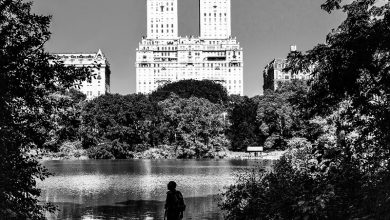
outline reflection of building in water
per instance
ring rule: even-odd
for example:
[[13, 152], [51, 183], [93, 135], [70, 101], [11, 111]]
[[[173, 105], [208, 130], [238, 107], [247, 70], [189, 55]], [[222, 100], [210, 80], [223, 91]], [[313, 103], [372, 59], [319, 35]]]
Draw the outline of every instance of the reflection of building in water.
[[149, 93], [155, 90], [159, 87], [167, 83], [188, 79], [204, 80], [205, 79], [212, 80], [221, 84], [226, 88], [229, 94], [236, 94], [243, 95], [243, 51], [236, 39], [231, 37], [231, 25], [230, 0], [221, 0], [217, 1], [205, 0], [200, 0], [200, 37], [178, 37], [177, 30], [177, 0], [147, 0], [147, 37], [143, 37], [137, 49], [136, 64], [136, 89], [137, 93]]
[[140, 182], [139, 184], [143, 187], [139, 188], [141, 191], [140, 193], [139, 191], [140, 197], [139, 199], [144, 200], [150, 200], [153, 198], [152, 193], [152, 192], [156, 190], [156, 180], [154, 176], [153, 178], [152, 171], [152, 161], [150, 160], [142, 160], [144, 172], [143, 174], [140, 178]]
[[[271, 90], [275, 91], [278, 87], [278, 84], [281, 83], [290, 81], [294, 79], [304, 80], [308, 80], [310, 77], [310, 73], [306, 72], [300, 72], [296, 74], [293, 74], [290, 72], [283, 71], [287, 64], [287, 59], [285, 59], [277, 58], [273, 60], [264, 68], [263, 73], [264, 84], [263, 85], [263, 90]], [[297, 46], [293, 45], [291, 47], [291, 51], [296, 51], [296, 47]]]
[[87, 96], [87, 99], [91, 99], [110, 92], [110, 76], [111, 72], [110, 69], [110, 65], [107, 59], [100, 49], [99, 49], [97, 53], [61, 53], [54, 54], [59, 60], [59, 61], [63, 62], [65, 66], [86, 67], [91, 68], [92, 74], [96, 75], [90, 79], [92, 80], [86, 80], [81, 83], [80, 88], [76, 87], [78, 89]]

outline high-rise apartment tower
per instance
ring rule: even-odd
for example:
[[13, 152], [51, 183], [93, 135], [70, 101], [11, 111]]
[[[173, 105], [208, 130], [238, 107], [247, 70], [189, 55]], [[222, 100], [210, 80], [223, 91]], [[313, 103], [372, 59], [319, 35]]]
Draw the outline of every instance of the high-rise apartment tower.
[[147, 0], [147, 39], [174, 39], [178, 37], [178, 17], [177, 4], [177, 0]]
[[219, 83], [224, 86], [229, 94], [234, 94], [243, 95], [243, 51], [236, 39], [231, 36], [230, 0], [200, 0], [200, 37], [178, 37], [177, 0], [147, 0], [147, 36], [143, 37], [137, 49], [136, 62], [136, 92], [146, 94], [152, 92], [164, 84], [186, 79], [205, 80], [212, 80]]
[[200, 0], [200, 16], [199, 14], [200, 20], [200, 38], [207, 39], [216, 39], [227, 38], [231, 36], [231, 4], [230, 0]]

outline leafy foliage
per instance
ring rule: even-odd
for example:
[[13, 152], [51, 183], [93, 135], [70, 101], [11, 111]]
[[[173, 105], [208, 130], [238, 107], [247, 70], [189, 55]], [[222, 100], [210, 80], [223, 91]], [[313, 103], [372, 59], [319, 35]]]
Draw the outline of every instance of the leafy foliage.
[[163, 111], [164, 124], [162, 124], [164, 132], [167, 136], [166, 144], [177, 146], [176, 152], [179, 158], [192, 158], [215, 157], [219, 152], [223, 152], [228, 144], [228, 142], [224, 134], [224, 124], [222, 116], [222, 110], [221, 106], [212, 103], [205, 99], [193, 97], [186, 99], [178, 98], [180, 97], [174, 95], [158, 104]]
[[201, 99], [194, 97], [187, 99], [174, 95], [167, 99], [158, 103], [152, 102], [146, 95], [136, 94], [123, 96], [118, 94], [108, 94], [97, 98], [86, 103], [82, 111], [82, 118], [81, 135], [84, 149], [85, 147], [90, 158], [99, 159], [119, 159], [145, 156], [146, 157], [185, 158], [218, 157], [223, 156], [225, 149], [229, 144], [224, 135], [225, 124], [223, 118], [222, 112], [224, 108], [218, 104], [214, 104], [205, 99]]
[[111, 142], [101, 143], [88, 149], [87, 152], [89, 158], [96, 159], [124, 159], [133, 158], [133, 154], [132, 156], [130, 146], [115, 140]]
[[0, 214], [2, 218], [31, 219], [44, 219], [45, 210], [53, 211], [53, 207], [47, 204], [39, 205], [38, 200], [41, 191], [36, 188], [36, 182], [48, 176], [48, 172], [38, 163], [35, 157], [26, 155], [26, 149], [31, 146], [42, 147], [47, 137], [48, 129], [51, 125], [50, 118], [57, 108], [61, 108], [61, 104], [53, 105], [48, 95], [57, 92], [59, 88], [68, 88], [89, 76], [89, 71], [84, 68], [77, 69], [72, 67], [66, 68], [58, 62], [49, 62], [55, 59], [43, 50], [43, 46], [50, 36], [48, 28], [50, 17], [31, 14], [31, 3], [26, 3], [20, 0], [5, 0], [0, 2], [0, 106], [0, 170]]
[[256, 120], [257, 110], [257, 104], [254, 100], [247, 97], [244, 97], [242, 101], [240, 102], [233, 103], [232, 108], [229, 113], [229, 120], [231, 124], [227, 134], [231, 142], [231, 150], [236, 151], [245, 151], [247, 146], [254, 145], [258, 145], [260, 141], [259, 138], [259, 131], [260, 123]]
[[69, 142], [78, 141], [80, 138], [80, 128], [82, 119], [81, 118], [81, 110], [86, 98], [84, 94], [79, 91], [72, 88], [71, 90], [61, 89], [56, 92], [49, 95], [48, 98], [53, 106], [61, 106], [61, 108], [57, 108], [50, 117], [50, 121], [51, 123], [50, 127], [49, 136], [44, 144], [44, 147], [52, 151], [57, 151], [63, 142]]
[[291, 130], [293, 122], [293, 109], [291, 105], [287, 100], [286, 96], [275, 93], [268, 93], [259, 99], [256, 119], [261, 122], [260, 129], [261, 135], [265, 138], [264, 145], [265, 148], [284, 148], [286, 144], [285, 139], [292, 137]]
[[[304, 70], [313, 72], [306, 103], [302, 106], [308, 120], [305, 130], [307, 139], [294, 139], [287, 142], [290, 148], [287, 154], [276, 163], [272, 172], [257, 171], [248, 178], [240, 179], [223, 194], [224, 198], [220, 204], [227, 213], [228, 219], [246, 219], [247, 217], [257, 219], [390, 219], [390, 194], [389, 145], [390, 141], [389, 66], [390, 3], [386, 1], [364, 0], [347, 1], [339, 0], [327, 0], [322, 7], [329, 12], [340, 8], [347, 13], [347, 18], [340, 26], [327, 36], [327, 44], [321, 44], [306, 53], [293, 52], [288, 56], [289, 62], [288, 71], [296, 72]], [[245, 203], [239, 203], [235, 197], [247, 199]], [[250, 190], [249, 186], [256, 186], [256, 191]], [[256, 215], [250, 211], [256, 210]]]
[[183, 80], [176, 82], [170, 83], [158, 88], [158, 89], [151, 94], [151, 99], [156, 102], [164, 100], [170, 97], [172, 92], [182, 98], [189, 98], [193, 96], [195, 97], [202, 98], [209, 100], [210, 102], [219, 104], [226, 103], [228, 99], [227, 91], [222, 85], [213, 81], [207, 80], [203, 80], [201, 81], [189, 79], [191, 80]]
[[[335, 30], [327, 36], [327, 44], [321, 44], [304, 54], [300, 52], [289, 54], [290, 69], [306, 69], [312, 66], [314, 78], [311, 83], [312, 91], [308, 97], [310, 111], [314, 114], [325, 114], [336, 109], [340, 102], [347, 101], [349, 105], [341, 124], [346, 124], [358, 131], [360, 138], [353, 144], [357, 154], [369, 162], [364, 165], [378, 170], [384, 163], [388, 164], [390, 136], [390, 105], [389, 98], [390, 90], [389, 63], [390, 45], [388, 40], [390, 35], [390, 6], [388, 2], [381, 3], [377, 1], [354, 1], [349, 4], [340, 5], [341, 1], [329, 1], [323, 5], [329, 12], [340, 7], [348, 14], [347, 19]], [[339, 129], [344, 129], [340, 124]]]
[[83, 145], [86, 148], [108, 142], [118, 141], [122, 144], [129, 146], [128, 150], [136, 151], [140, 145], [145, 145], [147, 146], [153, 144], [150, 139], [151, 135], [150, 134], [154, 121], [154, 117], [158, 114], [157, 106], [150, 102], [146, 96], [139, 94], [137, 94], [122, 96], [118, 94], [107, 94], [90, 101], [85, 106], [83, 110], [83, 123], [82, 127]]
[[264, 95], [251, 98], [244, 97], [232, 103], [229, 109], [229, 117], [231, 125], [228, 132], [232, 145], [232, 150], [245, 150], [248, 145], [258, 145], [263, 146], [267, 149], [285, 149], [287, 139], [291, 138], [296, 135], [300, 135], [305, 132], [306, 125], [304, 112], [300, 106], [302, 102], [300, 100], [306, 96], [307, 88], [304, 81], [298, 81], [287, 82], [280, 85], [278, 91], [265, 91]]

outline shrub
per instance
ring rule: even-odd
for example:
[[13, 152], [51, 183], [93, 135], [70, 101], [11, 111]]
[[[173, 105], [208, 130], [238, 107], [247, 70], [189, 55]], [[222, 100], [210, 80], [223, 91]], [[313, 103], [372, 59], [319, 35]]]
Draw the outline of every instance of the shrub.
[[135, 158], [150, 159], [175, 159], [176, 157], [175, 148], [177, 147], [166, 145], [162, 145], [164, 146], [159, 146], [159, 148], [152, 148], [145, 151], [141, 152], [135, 154]]
[[96, 146], [92, 147], [87, 150], [88, 157], [94, 159], [125, 159], [132, 158], [133, 156], [131, 151], [130, 150], [130, 146], [124, 143], [119, 142], [118, 140], [113, 140], [115, 141], [102, 143]]
[[59, 149], [59, 151], [68, 155], [73, 155], [73, 154], [76, 150], [81, 149], [81, 143], [80, 141], [70, 142], [67, 141], [67, 142], [62, 143], [62, 144]]
[[107, 144], [102, 144], [94, 147], [92, 147], [87, 150], [87, 154], [89, 158], [94, 159], [115, 159], [114, 155], [107, 149]]
[[288, 148], [293, 149], [307, 148], [311, 146], [312, 144], [305, 138], [296, 137], [289, 139], [287, 142], [287, 144]]
[[304, 139], [296, 138], [288, 141], [290, 148], [279, 161], [277, 161], [272, 171], [266, 172], [261, 169], [246, 171], [238, 178], [235, 184], [230, 186], [223, 194], [219, 204], [220, 208], [226, 212], [226, 219], [386, 219], [390, 217], [389, 211], [390, 205], [389, 197], [390, 193], [390, 176], [384, 172], [379, 178], [372, 176], [368, 178], [364, 171], [359, 168], [358, 161], [351, 157], [343, 150], [333, 145], [312, 145]]

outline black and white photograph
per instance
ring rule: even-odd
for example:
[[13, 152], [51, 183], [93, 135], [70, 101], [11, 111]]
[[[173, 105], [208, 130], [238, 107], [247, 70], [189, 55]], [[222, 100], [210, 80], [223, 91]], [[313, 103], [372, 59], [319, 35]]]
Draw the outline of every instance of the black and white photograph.
[[0, 220], [390, 220], [390, 0], [0, 0]]

